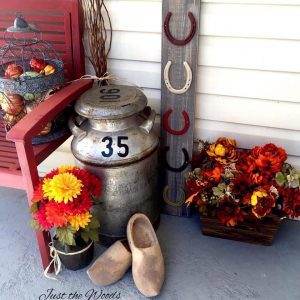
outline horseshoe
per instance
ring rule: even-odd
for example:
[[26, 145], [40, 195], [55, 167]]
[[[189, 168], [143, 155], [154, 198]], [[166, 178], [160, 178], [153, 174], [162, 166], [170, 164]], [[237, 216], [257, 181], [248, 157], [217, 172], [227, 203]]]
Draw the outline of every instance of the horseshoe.
[[169, 91], [173, 93], [174, 94], [182, 94], [188, 91], [192, 82], [192, 71], [189, 65], [185, 60], [183, 63], [183, 64], [186, 70], [187, 75], [186, 82], [183, 88], [179, 89], [175, 89], [171, 84], [169, 78], [169, 70], [171, 66], [172, 62], [170, 61], [168, 61], [164, 69], [164, 80], [165, 84]]
[[193, 12], [188, 12], [188, 15], [191, 25], [190, 31], [188, 35], [185, 39], [181, 40], [174, 38], [170, 31], [169, 26], [169, 24], [172, 14], [171, 12], [168, 12], [164, 21], [164, 31], [167, 38], [172, 44], [179, 46], [183, 46], [189, 43], [193, 38], [196, 32], [197, 26], [196, 21], [192, 13]]
[[165, 202], [166, 203], [171, 206], [177, 207], [182, 206], [185, 202], [185, 191], [181, 188], [180, 187], [179, 191], [181, 195], [181, 200], [178, 202], [177, 202], [173, 200], [169, 199], [168, 195], [168, 191], [169, 189], [167, 184], [163, 190], [163, 198]]
[[164, 163], [166, 168], [171, 171], [176, 172], [181, 172], [186, 169], [189, 163], [189, 155], [186, 149], [184, 148], [182, 148], [182, 149], [184, 156], [184, 162], [181, 166], [177, 168], [173, 167], [171, 167], [167, 161], [166, 154], [167, 156], [167, 151], [169, 151], [169, 147], [165, 147], [164, 152], [164, 157], [163, 163]]
[[170, 134], [175, 135], [181, 135], [185, 134], [188, 130], [190, 125], [190, 120], [188, 115], [186, 111], [183, 111], [182, 114], [184, 118], [185, 123], [183, 129], [179, 130], [175, 130], [170, 128], [168, 121], [169, 116], [170, 116], [173, 111], [172, 109], [168, 109], [170, 110], [166, 111], [163, 117], [163, 123], [165, 128]]

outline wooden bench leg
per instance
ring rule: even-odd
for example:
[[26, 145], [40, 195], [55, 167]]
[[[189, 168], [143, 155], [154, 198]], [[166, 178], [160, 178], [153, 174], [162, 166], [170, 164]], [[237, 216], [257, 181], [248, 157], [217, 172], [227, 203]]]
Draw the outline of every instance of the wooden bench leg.
[[[47, 268], [50, 263], [52, 259], [50, 256], [49, 249], [49, 244], [51, 241], [51, 237], [49, 232], [46, 232], [36, 231], [36, 235], [37, 239], [43, 266], [44, 270]], [[53, 272], [53, 265], [51, 265], [50, 269], [49, 267], [49, 272]]]
[[[39, 182], [39, 178], [35, 159], [31, 142], [32, 141], [28, 142], [19, 141], [15, 143], [17, 152], [20, 160], [20, 164], [22, 172], [23, 179], [25, 182], [27, 197], [29, 205], [32, 204], [31, 200], [32, 200], [34, 188]], [[49, 232], [44, 232], [36, 231], [36, 235], [40, 252], [42, 263], [44, 269], [50, 264], [51, 260], [49, 249], [49, 244], [51, 241], [51, 237]], [[53, 272], [53, 267], [49, 268], [49, 272]]]

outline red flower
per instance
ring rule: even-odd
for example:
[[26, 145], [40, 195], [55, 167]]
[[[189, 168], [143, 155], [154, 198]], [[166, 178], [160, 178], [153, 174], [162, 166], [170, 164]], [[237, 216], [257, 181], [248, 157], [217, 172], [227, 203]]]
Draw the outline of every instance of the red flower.
[[287, 155], [284, 149], [280, 148], [273, 144], [266, 144], [266, 145], [262, 147], [258, 147], [258, 146], [252, 149], [251, 154], [251, 155], [254, 159], [255, 163], [263, 174], [267, 174], [269, 175], [274, 174], [281, 171], [284, 162], [287, 158]]
[[67, 225], [68, 221], [67, 214], [64, 208], [66, 207], [54, 201], [51, 201], [46, 204], [46, 221], [52, 224], [56, 227], [63, 227]]
[[207, 180], [193, 179], [187, 179], [186, 182], [186, 187], [189, 195], [192, 194], [199, 193], [205, 193], [207, 187], [211, 185], [210, 184]]
[[226, 201], [222, 203], [217, 211], [217, 216], [221, 223], [229, 227], [231, 226], [235, 226], [238, 222], [243, 222], [245, 213], [241, 210], [237, 203], [233, 201]]
[[46, 217], [46, 207], [44, 203], [40, 205], [39, 208], [37, 212], [33, 214], [33, 217], [44, 230], [49, 230], [51, 229], [53, 225], [49, 222], [48, 221]]
[[70, 200], [66, 205], [65, 203], [65, 211], [67, 211], [73, 214], [74, 215], [83, 213], [89, 210], [92, 206], [92, 201], [90, 193], [85, 189], [83, 189], [80, 195], [75, 199], [71, 202]]
[[252, 211], [254, 215], [258, 218], [260, 218], [264, 217], [268, 214], [271, 213], [273, 207], [275, 207], [276, 203], [275, 196], [273, 193], [269, 192], [270, 188], [268, 187], [264, 187], [257, 190], [252, 193], [251, 198]]
[[101, 182], [98, 177], [95, 176], [91, 174], [85, 170], [84, 169], [80, 169], [76, 167], [72, 170], [68, 171], [82, 181], [83, 185], [87, 188], [89, 192], [93, 194], [95, 196], [99, 196], [101, 193], [102, 189]]
[[48, 173], [44, 176], [44, 178], [51, 179], [56, 175], [60, 174], [59, 173], [59, 170], [58, 169], [54, 169]]
[[283, 190], [282, 195], [283, 193], [283, 210], [288, 216], [295, 217], [300, 217], [300, 189], [298, 188], [292, 189], [294, 188], [288, 188], [290, 189]]
[[242, 173], [238, 173], [232, 180], [233, 186], [232, 185], [232, 190], [233, 194], [239, 196], [243, 196], [250, 192], [251, 189], [253, 185], [253, 183], [252, 181], [247, 174]]

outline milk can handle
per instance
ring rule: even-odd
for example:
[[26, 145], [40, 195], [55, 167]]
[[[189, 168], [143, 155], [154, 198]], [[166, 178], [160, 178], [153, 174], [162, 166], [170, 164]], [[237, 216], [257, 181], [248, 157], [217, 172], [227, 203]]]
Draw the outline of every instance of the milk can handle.
[[155, 110], [152, 109], [150, 114], [148, 118], [139, 126], [142, 130], [149, 134], [153, 127], [155, 122], [156, 113]]
[[83, 130], [75, 124], [81, 125], [86, 119], [80, 116], [77, 116], [76, 119], [76, 124], [74, 118], [76, 117], [72, 116], [69, 119], [68, 124], [71, 131], [74, 136], [80, 138], [78, 139], [83, 139], [87, 134], [87, 132]]

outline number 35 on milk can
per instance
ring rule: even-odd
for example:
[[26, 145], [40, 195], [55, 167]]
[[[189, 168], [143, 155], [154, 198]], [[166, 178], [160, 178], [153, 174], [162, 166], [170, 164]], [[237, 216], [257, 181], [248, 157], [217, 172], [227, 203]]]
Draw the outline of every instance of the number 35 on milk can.
[[158, 172], [157, 156], [158, 152], [158, 138], [152, 130], [155, 120], [155, 111], [147, 107], [147, 97], [139, 90], [131, 86], [111, 85], [104, 87], [94, 86], [77, 100], [75, 110], [78, 116], [69, 120], [69, 126], [74, 136], [71, 146], [72, 152], [75, 157], [76, 165], [86, 169], [102, 179], [104, 184], [101, 199], [101, 204], [94, 209], [101, 223], [100, 230], [100, 243], [109, 244], [126, 236], [126, 226], [129, 219], [134, 213], [139, 212], [146, 214], [154, 225], [158, 225], [159, 219]]

